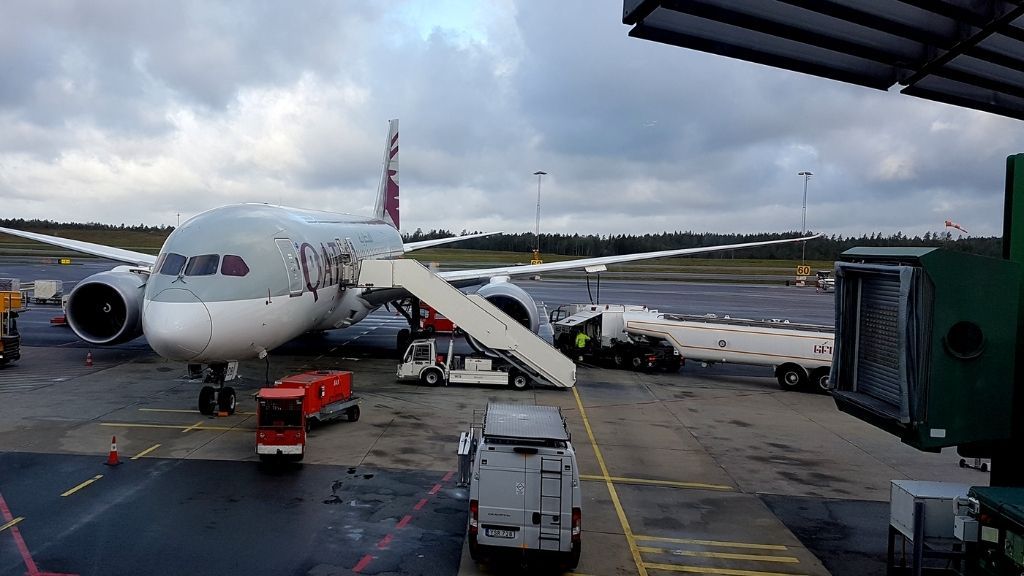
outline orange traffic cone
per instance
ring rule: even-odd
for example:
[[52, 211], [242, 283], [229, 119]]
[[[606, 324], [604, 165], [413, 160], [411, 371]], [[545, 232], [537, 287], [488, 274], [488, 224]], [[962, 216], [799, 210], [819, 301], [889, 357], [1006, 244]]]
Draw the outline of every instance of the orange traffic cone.
[[111, 466], [116, 466], [120, 464], [117, 447], [116, 440], [116, 436], [112, 436], [110, 451], [107, 459], [106, 465]]
[[92, 355], [90, 350], [90, 352], [88, 352], [85, 361], [85, 366], [88, 367], [92, 367], [93, 365], [93, 359]]

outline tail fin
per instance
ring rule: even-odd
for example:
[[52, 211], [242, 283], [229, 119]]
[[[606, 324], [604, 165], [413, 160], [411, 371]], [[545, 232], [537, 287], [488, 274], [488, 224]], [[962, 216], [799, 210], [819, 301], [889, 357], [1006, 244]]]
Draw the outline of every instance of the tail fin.
[[389, 130], [385, 146], [383, 164], [383, 169], [374, 211], [374, 216], [390, 224], [396, 229], [400, 229], [399, 206], [399, 184], [398, 129], [399, 123], [398, 119], [389, 120]]

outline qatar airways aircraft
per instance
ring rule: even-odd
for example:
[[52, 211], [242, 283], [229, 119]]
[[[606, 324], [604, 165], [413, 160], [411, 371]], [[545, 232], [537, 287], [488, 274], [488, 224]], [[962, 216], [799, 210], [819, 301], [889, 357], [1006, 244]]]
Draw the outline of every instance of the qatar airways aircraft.
[[[271, 350], [307, 332], [349, 327], [383, 305], [411, 297], [404, 289], [368, 289], [357, 286], [359, 261], [366, 259], [392, 259], [417, 249], [488, 235], [480, 234], [404, 244], [399, 232], [398, 121], [392, 119], [385, 147], [384, 167], [373, 217], [366, 217], [256, 203], [230, 205], [206, 211], [186, 221], [167, 238], [157, 256], [96, 244], [5, 228], [2, 232], [125, 263], [108, 271], [97, 273], [78, 283], [68, 297], [66, 317], [76, 336], [95, 346], [119, 344], [144, 334], [153, 350], [167, 359], [210, 365], [212, 377], [200, 393], [199, 411], [210, 414], [214, 408], [234, 412], [235, 390], [222, 385], [228, 362], [265, 357]], [[477, 292], [535, 332], [540, 322], [532, 298], [508, 278], [547, 272], [804, 240], [813, 237], [641, 253], [543, 264], [441, 272], [437, 275], [460, 287], [487, 283]]]

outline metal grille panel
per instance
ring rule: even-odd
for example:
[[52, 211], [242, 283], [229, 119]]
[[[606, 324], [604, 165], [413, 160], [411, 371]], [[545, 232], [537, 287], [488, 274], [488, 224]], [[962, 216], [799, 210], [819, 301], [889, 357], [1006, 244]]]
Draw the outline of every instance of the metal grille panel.
[[561, 415], [559, 408], [551, 406], [542, 406], [522, 404], [488, 404], [486, 412], [483, 431], [484, 436], [493, 436], [513, 438], [543, 439], [564, 441], [569, 440], [569, 434]]
[[858, 334], [856, 391], [886, 403], [894, 409], [895, 415], [899, 415], [901, 403], [901, 378], [899, 344], [900, 279], [898, 275], [882, 275], [870, 274], [861, 278], [861, 311]]

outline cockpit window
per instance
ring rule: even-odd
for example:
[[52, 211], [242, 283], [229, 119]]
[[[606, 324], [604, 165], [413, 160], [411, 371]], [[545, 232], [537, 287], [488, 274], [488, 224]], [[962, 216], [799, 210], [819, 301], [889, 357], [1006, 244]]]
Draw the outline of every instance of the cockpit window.
[[179, 254], [173, 253], [168, 253], [163, 257], [163, 262], [159, 269], [159, 273], [164, 275], [177, 276], [181, 273], [186, 261], [185, 257]]
[[240, 256], [234, 255], [224, 255], [221, 267], [221, 275], [242, 277], [247, 275], [249, 272], [249, 268], [245, 262]]
[[185, 269], [185, 276], [202, 276], [215, 274], [220, 260], [220, 256], [215, 254], [210, 254], [206, 255], [201, 255], [190, 258]]

